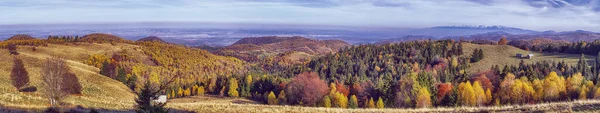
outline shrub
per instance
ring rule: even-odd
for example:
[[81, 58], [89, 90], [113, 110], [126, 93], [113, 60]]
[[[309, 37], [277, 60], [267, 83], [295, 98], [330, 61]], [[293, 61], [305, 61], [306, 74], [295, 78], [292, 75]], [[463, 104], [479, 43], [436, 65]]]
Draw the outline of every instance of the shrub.
[[377, 106], [376, 107], [381, 109], [385, 107], [383, 100], [380, 96], [377, 102]]
[[231, 97], [239, 97], [239, 94], [237, 90], [238, 90], [238, 82], [236, 78], [230, 78], [229, 83], [229, 88], [227, 94]]
[[349, 108], [358, 108], [358, 101], [356, 95], [352, 95], [349, 101]]
[[50, 100], [50, 105], [53, 106], [57, 106], [60, 104], [61, 100], [65, 98], [68, 95], [62, 91], [61, 90], [63, 79], [62, 75], [64, 75], [68, 73], [69, 72], [69, 68], [64, 60], [63, 60], [59, 58], [47, 58], [45, 61], [44, 66], [43, 66], [41, 75], [43, 80], [44, 91], [44, 95]]
[[416, 102], [416, 107], [419, 108], [431, 107], [432, 106], [429, 90], [428, 91], [427, 87], [423, 87], [419, 89], [419, 91]]
[[61, 89], [64, 93], [71, 94], [81, 94], [82, 88], [82, 87], [79, 81], [77, 76], [71, 72], [67, 72], [67, 73], [63, 75], [63, 80], [62, 84]]
[[9, 44], [7, 48], [8, 49], [10, 54], [13, 55], [18, 55], [19, 53], [17, 51], [17, 45], [15, 44]]
[[14, 57], [13, 60], [13, 65], [10, 77], [11, 77], [11, 81], [14, 87], [15, 87], [18, 89], [20, 89], [27, 85], [29, 82], [29, 78], [27, 70], [25, 68], [22, 60], [16, 57]]
[[306, 72], [300, 74], [293, 78], [290, 82], [286, 87], [288, 102], [289, 103], [293, 104], [302, 102], [303, 104], [311, 106], [316, 104], [323, 96], [327, 94], [327, 84], [322, 80], [319, 77], [315, 72]]
[[277, 105], [278, 103], [278, 101], [274, 93], [271, 91], [268, 96], [267, 98], [268, 100], [268, 104], [271, 105]]

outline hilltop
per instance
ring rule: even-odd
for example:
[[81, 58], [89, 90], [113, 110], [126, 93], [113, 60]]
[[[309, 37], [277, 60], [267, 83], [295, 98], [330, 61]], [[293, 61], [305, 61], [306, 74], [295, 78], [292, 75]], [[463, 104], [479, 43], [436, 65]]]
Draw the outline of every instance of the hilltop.
[[73, 73], [78, 77], [82, 86], [82, 95], [76, 96], [71, 96], [64, 101], [70, 105], [80, 105], [84, 107], [101, 108], [116, 110], [121, 110], [132, 109], [134, 102], [135, 95], [130, 91], [128, 87], [118, 81], [102, 75], [98, 74], [99, 69], [82, 63], [85, 60], [92, 54], [100, 54], [117, 52], [126, 49], [131, 51], [138, 46], [126, 44], [122, 44], [114, 46], [110, 44], [91, 44], [81, 43], [81, 46], [71, 46], [50, 44], [47, 46], [40, 46], [36, 47], [36, 51], [32, 51], [32, 46], [20, 46], [18, 50], [21, 55], [15, 56], [22, 59], [30, 77], [30, 85], [37, 87], [39, 91], [31, 93], [26, 93], [18, 92], [10, 83], [9, 75], [13, 65], [12, 57], [5, 48], [0, 50], [0, 82], [0, 93], [4, 94], [0, 98], [0, 102], [4, 107], [35, 110], [42, 110], [48, 108], [48, 101], [41, 93], [42, 88], [41, 71], [44, 60], [49, 57], [60, 57], [66, 60]]
[[84, 35], [81, 39], [82, 41], [91, 42], [121, 42], [126, 41], [126, 40], [120, 37], [114, 35], [101, 33], [91, 33], [93, 34]]
[[[180, 45], [168, 44], [156, 42], [134, 42], [122, 39], [113, 35], [103, 34], [90, 34], [78, 41], [74, 39], [61, 39], [56, 41], [38, 40], [32, 40], [41, 45], [33, 45], [23, 44], [7, 41], [2, 43], [14, 43], [19, 45], [17, 51], [21, 54], [13, 56], [9, 54], [8, 50], [4, 49], [0, 50], [0, 90], [0, 105], [4, 108], [8, 108], [32, 110], [38, 112], [48, 107], [48, 100], [42, 94], [43, 87], [41, 77], [41, 72], [44, 60], [50, 57], [58, 57], [66, 60], [71, 70], [78, 78], [82, 86], [82, 94], [69, 96], [65, 101], [67, 107], [81, 106], [85, 108], [100, 108], [110, 110], [132, 110], [134, 106], [135, 93], [129, 88], [141, 86], [145, 77], [154, 83], [160, 83], [169, 78], [173, 77], [177, 74], [186, 74], [176, 78], [178, 84], [170, 84], [168, 87], [169, 90], [183, 87], [188, 88], [199, 82], [205, 82], [211, 78], [215, 78], [218, 76], [228, 76], [245, 71], [245, 63], [237, 58], [214, 55], [207, 51], [188, 47]], [[30, 85], [38, 88], [38, 92], [28, 93], [19, 92], [11, 84], [9, 75], [12, 68], [12, 57], [16, 57], [22, 59], [30, 77]], [[117, 78], [116, 73], [118, 69], [127, 69], [126, 74], [126, 79], [131, 80], [134, 75], [139, 80], [126, 84]], [[107, 74], [102, 72], [107, 70], [112, 70]], [[107, 41], [112, 43], [101, 43]]]
[[163, 43], [167, 43], [167, 42], [156, 36], [150, 36], [148, 37], [142, 38], [137, 40], [137, 42], [156, 42]]
[[15, 35], [5, 40], [30, 40], [37, 39], [29, 35], [25, 34], [19, 34]]
[[[214, 52], [221, 55], [229, 56], [233, 56], [251, 62], [255, 61], [259, 61], [264, 58], [273, 57], [276, 59], [284, 57], [295, 57], [290, 59], [304, 59], [307, 61], [313, 56], [317, 56], [336, 52], [341, 48], [349, 46], [349, 44], [343, 41], [339, 40], [315, 40], [302, 37], [257, 37], [253, 38], [245, 38], [240, 40], [231, 45]], [[290, 62], [298, 63], [299, 61], [295, 60]]]

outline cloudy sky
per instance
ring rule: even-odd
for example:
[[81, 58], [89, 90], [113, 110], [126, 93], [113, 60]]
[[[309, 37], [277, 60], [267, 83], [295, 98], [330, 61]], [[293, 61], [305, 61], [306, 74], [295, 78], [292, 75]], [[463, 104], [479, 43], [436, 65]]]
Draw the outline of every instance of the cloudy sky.
[[600, 0], [468, 0], [0, 0], [0, 24], [51, 24], [74, 23], [102, 23], [125, 22], [200, 22], [223, 23], [249, 23], [274, 24], [326, 25], [366, 27], [418, 28], [437, 26], [458, 25], [501, 25], [542, 31], [549, 30], [563, 31], [568, 30], [579, 30], [600, 31]]

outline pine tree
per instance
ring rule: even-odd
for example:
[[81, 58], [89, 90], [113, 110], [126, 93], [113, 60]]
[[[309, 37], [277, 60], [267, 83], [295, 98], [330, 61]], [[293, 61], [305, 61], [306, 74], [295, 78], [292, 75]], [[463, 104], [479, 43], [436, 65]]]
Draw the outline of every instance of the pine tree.
[[127, 83], [127, 77], [126, 72], [124, 68], [118, 68], [117, 73], [117, 80], [123, 83]]
[[152, 98], [154, 97], [154, 91], [151, 86], [151, 84], [148, 80], [144, 85], [140, 91], [137, 95], [137, 97], [135, 100], [136, 104], [137, 102], [136, 108], [137, 108], [136, 112], [141, 113], [167, 113], [169, 110], [163, 106], [167, 105], [165, 104], [167, 103], [156, 103], [152, 102]]

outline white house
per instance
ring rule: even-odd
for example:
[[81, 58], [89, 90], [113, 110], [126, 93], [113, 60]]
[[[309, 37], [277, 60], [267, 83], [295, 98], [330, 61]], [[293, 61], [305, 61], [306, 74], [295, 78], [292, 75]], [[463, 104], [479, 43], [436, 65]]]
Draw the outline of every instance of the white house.
[[153, 101], [157, 103], [166, 103], [167, 101], [167, 96], [165, 95], [160, 95], [159, 97], [154, 100]]

